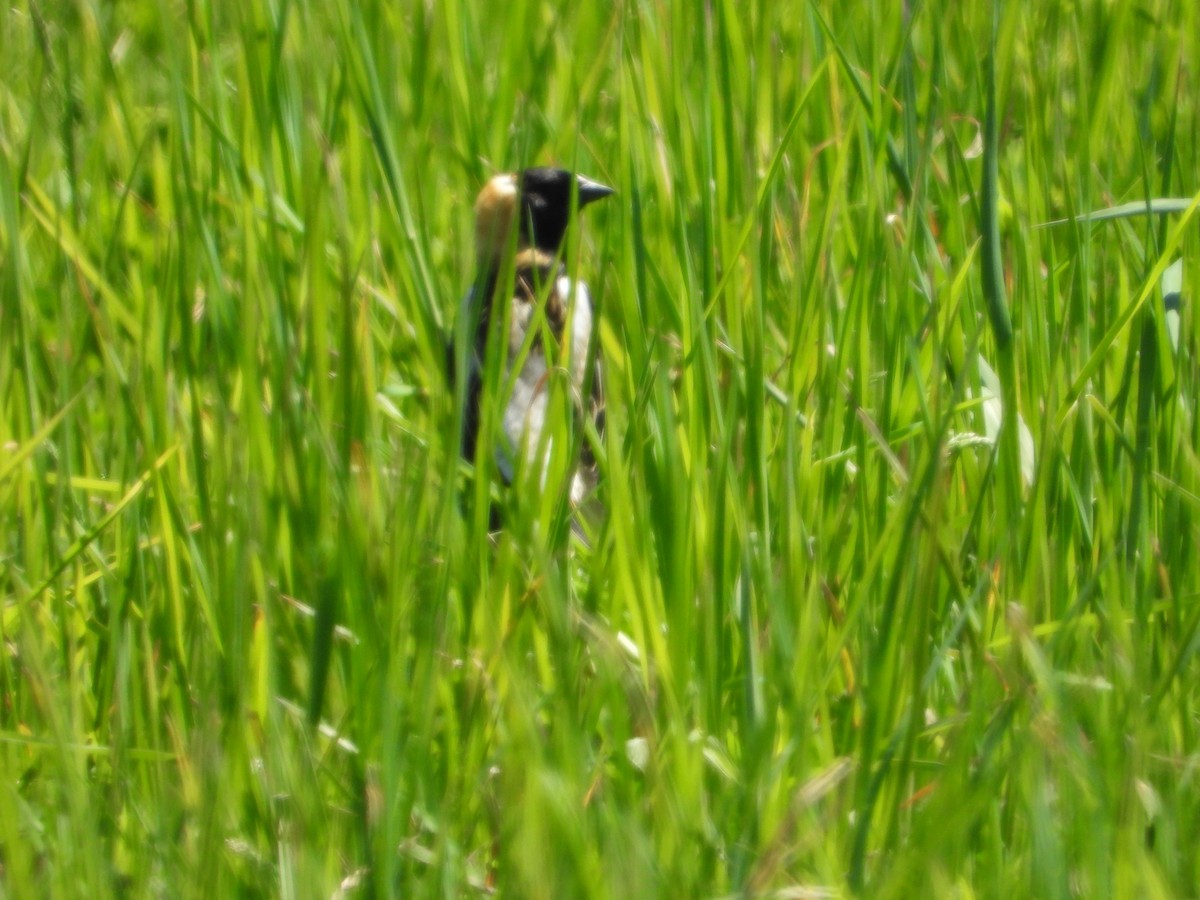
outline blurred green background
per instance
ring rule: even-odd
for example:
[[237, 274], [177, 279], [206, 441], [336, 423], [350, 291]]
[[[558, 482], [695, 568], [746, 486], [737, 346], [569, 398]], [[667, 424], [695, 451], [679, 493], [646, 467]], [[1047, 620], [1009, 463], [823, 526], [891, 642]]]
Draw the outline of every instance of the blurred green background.
[[[8, 896], [467, 897], [1188, 896], [1200, 887], [1198, 756], [1198, 335], [1189, 300], [1197, 263], [1197, 9], [1193, 2], [827, 3], [389, 3], [181, 0], [17, 1], [0, 13], [0, 883]], [[443, 372], [444, 343], [473, 272], [471, 203], [489, 175], [534, 164], [564, 165], [617, 187], [618, 195], [588, 211], [571, 263], [597, 301], [608, 408], [590, 547], [571, 537], [560, 492], [501, 494], [506, 528], [488, 536], [487, 485], [458, 460], [456, 404]], [[1079, 218], [1117, 205], [1124, 213], [1100, 222]]]

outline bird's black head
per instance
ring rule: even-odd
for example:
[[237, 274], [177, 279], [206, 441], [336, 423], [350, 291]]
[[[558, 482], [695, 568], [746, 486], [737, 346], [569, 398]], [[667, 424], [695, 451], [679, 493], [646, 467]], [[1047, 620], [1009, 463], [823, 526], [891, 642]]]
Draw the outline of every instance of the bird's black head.
[[531, 246], [553, 253], [558, 251], [569, 223], [573, 190], [577, 192], [577, 208], [581, 209], [590, 203], [612, 194], [613, 189], [582, 176], [576, 175], [562, 169], [538, 167], [523, 170], [519, 176], [520, 210], [520, 237]]

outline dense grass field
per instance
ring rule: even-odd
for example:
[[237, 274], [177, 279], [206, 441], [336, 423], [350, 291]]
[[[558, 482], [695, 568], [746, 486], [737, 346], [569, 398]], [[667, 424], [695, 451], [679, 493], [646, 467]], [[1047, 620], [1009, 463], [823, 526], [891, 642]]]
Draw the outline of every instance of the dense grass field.
[[[1200, 11], [1182, 0], [983, 4], [772, 2], [574, 4], [165, 0], [19, 0], [0, 11], [0, 887], [5, 896], [475, 897], [1194, 896], [1200, 891], [1200, 561], [1200, 335], [1191, 303], [1198, 253]], [[471, 202], [490, 174], [552, 162], [617, 187], [573, 234], [572, 264], [598, 301], [608, 416], [598, 447], [602, 479], [579, 540], [560, 491], [495, 492], [506, 527], [488, 536], [488, 478], [458, 460], [459, 405], [445, 379], [444, 345], [473, 272]], [[562, 409], [563, 446], [585, 440]]]

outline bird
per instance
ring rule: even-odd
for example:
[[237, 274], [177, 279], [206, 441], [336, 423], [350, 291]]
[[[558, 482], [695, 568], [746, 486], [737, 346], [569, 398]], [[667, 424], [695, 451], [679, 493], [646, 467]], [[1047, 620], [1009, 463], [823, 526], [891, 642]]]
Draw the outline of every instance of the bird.
[[[569, 277], [563, 243], [574, 212], [615, 193], [613, 188], [562, 168], [534, 167], [492, 177], [479, 192], [474, 208], [477, 274], [460, 307], [460, 339], [471, 342], [466, 357], [465, 403], [460, 443], [462, 458], [475, 462], [482, 421], [482, 372], [490, 339], [504, 340], [502, 386], [506, 388], [499, 417], [502, 433], [494, 448], [495, 467], [506, 485], [514, 482], [518, 459], [538, 466], [543, 487], [550, 455], [555, 451], [552, 439], [542, 439], [549, 405], [550, 380], [557, 365], [566, 376], [577, 410], [587, 406], [598, 428], [603, 428], [603, 402], [598, 367], [588, 385], [588, 361], [598, 362], [592, 348], [595, 314], [586, 282]], [[571, 505], [578, 506], [587, 494], [587, 481], [578, 466], [571, 473], [569, 490]], [[501, 335], [493, 321], [504, 312], [497, 304], [508, 304], [508, 333]], [[456, 353], [452, 343], [447, 352], [451, 382], [456, 383]], [[493, 529], [499, 525], [495, 509], [490, 519]], [[587, 405], [583, 399], [584, 388], [590, 388]], [[556, 345], [548, 352], [547, 337]]]

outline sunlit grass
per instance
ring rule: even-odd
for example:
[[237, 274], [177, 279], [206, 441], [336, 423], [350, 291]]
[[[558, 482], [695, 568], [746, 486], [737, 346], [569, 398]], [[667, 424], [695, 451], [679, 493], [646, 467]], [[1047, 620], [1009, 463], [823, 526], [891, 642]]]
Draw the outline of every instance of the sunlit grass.
[[[19, 4], [0, 16], [0, 628], [0, 883], [13, 895], [404, 895], [569, 897], [875, 895], [1175, 896], [1196, 893], [1200, 793], [1195, 786], [1200, 482], [1195, 316], [1197, 119], [1187, 80], [1200, 26], [1188, 4], [1006, 4], [994, 25], [991, 9], [815, 4], [505, 4], [199, 3]], [[571, 262], [597, 299], [608, 408], [591, 545], [572, 536], [561, 492], [506, 494], [468, 472], [458, 457], [456, 399], [442, 368], [460, 297], [473, 280], [470, 202], [491, 173], [546, 162], [580, 170], [618, 188], [573, 235]], [[1160, 288], [1183, 260], [1183, 300], [1175, 333]], [[1164, 198], [1152, 214], [1086, 219], [1087, 212]], [[489, 493], [504, 508], [504, 531], [488, 536]]]

